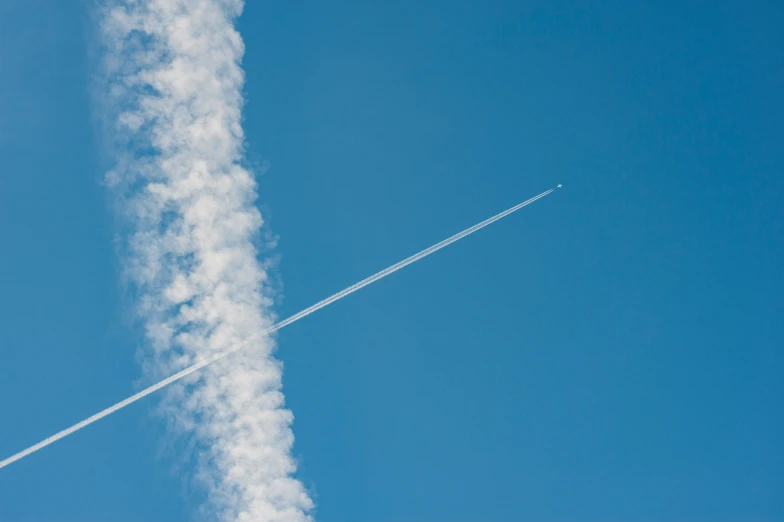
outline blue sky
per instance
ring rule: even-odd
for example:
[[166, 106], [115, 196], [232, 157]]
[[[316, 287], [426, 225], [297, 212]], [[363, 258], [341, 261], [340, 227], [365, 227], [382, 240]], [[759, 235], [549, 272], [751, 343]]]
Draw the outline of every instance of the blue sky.
[[[279, 333], [279, 356], [285, 363], [284, 390], [294, 414], [299, 477], [314, 494], [317, 520], [448, 521], [784, 520], [784, 408], [783, 246], [784, 74], [781, 70], [783, 6], [776, 2], [584, 2], [290, 2], [253, 0], [237, 25], [245, 41], [247, 160], [260, 172], [259, 207], [279, 242], [280, 315], [289, 315], [401, 258], [560, 182], [565, 188], [497, 224]], [[133, 354], [142, 340], [129, 324], [131, 298], [122, 290], [113, 243], [115, 226], [101, 178], [106, 161], [90, 91], [92, 22], [83, 3], [48, 0], [0, 3], [0, 105], [0, 459], [130, 394], [140, 373]], [[199, 498], [187, 489], [151, 397], [0, 472], [0, 521], [177, 521], [194, 519]]]

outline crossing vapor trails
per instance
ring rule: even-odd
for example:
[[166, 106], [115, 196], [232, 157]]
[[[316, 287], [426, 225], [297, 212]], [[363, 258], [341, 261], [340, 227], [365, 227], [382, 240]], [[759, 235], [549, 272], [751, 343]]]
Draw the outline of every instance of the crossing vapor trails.
[[532, 198], [491, 217], [460, 232], [356, 283], [246, 339], [241, 343], [227, 350], [217, 353], [194, 364], [167, 378], [107, 408], [76, 424], [53, 435], [1, 461], [0, 468], [3, 468], [125, 407], [223, 358], [240, 350], [253, 341], [291, 324], [413, 263], [497, 221], [547, 195], [556, 189], [550, 189]]

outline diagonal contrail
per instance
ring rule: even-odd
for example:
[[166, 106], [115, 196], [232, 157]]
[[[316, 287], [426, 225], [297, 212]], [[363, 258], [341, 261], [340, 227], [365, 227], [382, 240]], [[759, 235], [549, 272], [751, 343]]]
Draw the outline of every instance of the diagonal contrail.
[[470, 227], [391, 266], [275, 324], [229, 349], [202, 360], [159, 382], [99, 412], [76, 424], [53, 435], [1, 461], [0, 468], [5, 467], [113, 413], [201, 369], [243, 348], [253, 340], [276, 331], [297, 321], [336, 301], [401, 269], [497, 221], [547, 195], [556, 189], [551, 189]]

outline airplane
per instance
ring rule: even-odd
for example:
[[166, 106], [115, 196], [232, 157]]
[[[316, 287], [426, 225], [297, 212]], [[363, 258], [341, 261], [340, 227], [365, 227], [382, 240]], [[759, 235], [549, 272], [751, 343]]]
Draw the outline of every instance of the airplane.
[[562, 186], [562, 184], [558, 184], [557, 187], [557, 188], [561, 188]]

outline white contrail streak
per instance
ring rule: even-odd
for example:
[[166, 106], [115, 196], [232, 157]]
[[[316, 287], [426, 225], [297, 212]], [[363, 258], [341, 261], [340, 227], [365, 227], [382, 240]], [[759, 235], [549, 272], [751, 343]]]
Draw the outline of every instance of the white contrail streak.
[[376, 273], [369, 277], [279, 322], [225, 351], [217, 353], [192, 365], [173, 375], [105, 409], [74, 425], [55, 434], [28, 448], [0, 461], [0, 469], [5, 467], [121, 409], [241, 349], [254, 340], [269, 334], [291, 324], [344, 297], [361, 289], [467, 236], [550, 194], [555, 189], [551, 189], [468, 228], [393, 265]]

